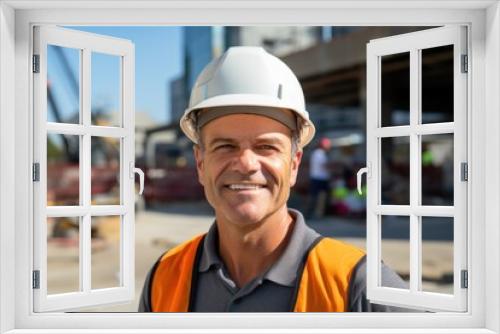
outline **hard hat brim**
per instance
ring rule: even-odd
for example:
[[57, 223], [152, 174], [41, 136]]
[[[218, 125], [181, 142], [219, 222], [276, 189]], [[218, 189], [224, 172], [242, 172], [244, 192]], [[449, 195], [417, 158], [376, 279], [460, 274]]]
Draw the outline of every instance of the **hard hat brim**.
[[282, 108], [290, 110], [294, 112], [301, 122], [300, 145], [302, 147], [308, 144], [313, 138], [315, 131], [314, 125], [308, 118], [302, 115], [308, 115], [307, 110], [296, 110], [293, 106], [288, 104], [276, 97], [253, 94], [229, 94], [225, 95], [220, 95], [204, 100], [191, 108], [186, 109], [184, 114], [180, 121], [181, 130], [195, 143], [197, 143], [195, 124], [192, 124], [193, 121], [192, 112], [203, 109], [227, 106], [256, 106]]

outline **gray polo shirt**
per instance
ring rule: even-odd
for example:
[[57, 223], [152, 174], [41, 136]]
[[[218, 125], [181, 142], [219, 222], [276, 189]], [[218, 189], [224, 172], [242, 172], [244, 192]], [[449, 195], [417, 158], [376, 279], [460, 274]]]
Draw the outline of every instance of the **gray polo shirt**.
[[[295, 219], [295, 224], [289, 242], [280, 258], [267, 270], [242, 287], [238, 287], [231, 278], [223, 262], [218, 254], [218, 234], [216, 224], [212, 224], [204, 240], [201, 256], [198, 266], [195, 293], [191, 300], [191, 310], [197, 312], [287, 312], [293, 310], [296, 286], [300, 280], [298, 272], [310, 249], [321, 237], [318, 233], [306, 225], [302, 214], [298, 211], [289, 208], [290, 213]], [[405, 309], [369, 303], [366, 297], [366, 260], [364, 256], [356, 266], [352, 275], [350, 285], [348, 310], [354, 312], [362, 312], [413, 311]], [[382, 264], [382, 276], [383, 286], [407, 288], [407, 285], [393, 270]], [[150, 312], [150, 280], [154, 267], [148, 275], [145, 282], [139, 305], [139, 312]]]

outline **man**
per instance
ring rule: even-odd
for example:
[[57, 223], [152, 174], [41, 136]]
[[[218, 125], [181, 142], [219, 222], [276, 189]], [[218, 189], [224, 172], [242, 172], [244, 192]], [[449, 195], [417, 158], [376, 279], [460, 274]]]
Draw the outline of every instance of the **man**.
[[[203, 186], [207, 200], [215, 211], [215, 222], [206, 235], [199, 236], [168, 251], [158, 260], [146, 279], [139, 307], [139, 311], [166, 312], [183, 312], [188, 311], [211, 312], [232, 311], [236, 312], [337, 311], [386, 311], [388, 307], [370, 304], [366, 299], [366, 268], [363, 251], [330, 238], [324, 238], [307, 226], [301, 213], [286, 207], [291, 187], [295, 184], [304, 146], [309, 143], [314, 134], [314, 126], [308, 117], [300, 84], [290, 69], [277, 58], [256, 47], [235, 47], [229, 49], [223, 56], [211, 62], [201, 73], [194, 86], [188, 108], [181, 120], [181, 128], [193, 142], [199, 181]], [[384, 266], [383, 275], [384, 285], [403, 286], [401, 279]]]
[[318, 142], [317, 148], [311, 153], [309, 169], [310, 181], [309, 187], [310, 199], [307, 215], [308, 218], [321, 218], [325, 212], [329, 200], [330, 184], [330, 174], [328, 157], [328, 153], [331, 148], [331, 142], [327, 137], [322, 137]]

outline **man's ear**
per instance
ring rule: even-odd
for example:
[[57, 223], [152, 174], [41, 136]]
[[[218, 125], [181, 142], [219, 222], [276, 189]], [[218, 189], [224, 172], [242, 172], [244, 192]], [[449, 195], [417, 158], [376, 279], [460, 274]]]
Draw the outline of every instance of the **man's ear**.
[[299, 168], [303, 154], [303, 150], [298, 149], [292, 157], [291, 166], [290, 165], [291, 170], [290, 179], [290, 187], [292, 187], [295, 185], [297, 178]]
[[199, 145], [195, 144], [193, 147], [194, 155], [196, 161], [196, 165], [198, 177], [198, 179], [201, 185], [204, 185], [203, 181], [204, 177], [203, 168], [204, 161], [203, 160], [203, 152]]

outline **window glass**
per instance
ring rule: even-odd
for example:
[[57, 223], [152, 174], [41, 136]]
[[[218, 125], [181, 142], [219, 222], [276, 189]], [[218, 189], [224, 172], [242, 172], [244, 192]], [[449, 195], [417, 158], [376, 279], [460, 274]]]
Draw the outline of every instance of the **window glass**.
[[91, 105], [91, 122], [94, 125], [109, 126], [121, 126], [122, 122], [121, 101], [121, 57], [102, 53], [92, 52], [91, 63], [92, 88]]
[[437, 134], [435, 135], [427, 135], [421, 136], [421, 142], [422, 180], [422, 205], [429, 205], [454, 206], [454, 175], [453, 146], [453, 134]]
[[120, 182], [120, 163], [121, 141], [119, 138], [102, 137], [91, 137], [91, 175], [92, 179], [91, 192], [91, 196], [92, 204], [97, 205], [118, 205], [121, 203]]
[[408, 136], [402, 137], [393, 137], [381, 138], [381, 150], [382, 154], [381, 165], [381, 205], [409, 205], [410, 183], [410, 145]]
[[121, 216], [99, 216], [97, 217], [92, 217], [91, 238], [92, 251], [91, 260], [92, 281], [91, 288], [94, 289], [107, 288], [120, 286], [120, 261], [121, 257], [120, 253], [121, 231]]
[[80, 290], [79, 274], [80, 272], [80, 250], [79, 243], [80, 221], [80, 217], [56, 217], [52, 218], [47, 218], [47, 294], [55, 294], [71, 292], [76, 292]]
[[[454, 100], [454, 64], [453, 45], [448, 45], [434, 48], [424, 49], [421, 52], [422, 76], [422, 84], [421, 82], [422, 96], [422, 123], [453, 122]], [[436, 92], [439, 92], [439, 98], [436, 98]]]
[[440, 293], [453, 294], [454, 267], [453, 254], [454, 226], [452, 217], [421, 217], [422, 230], [422, 290], [428, 292], [436, 292]]
[[64, 205], [80, 205], [80, 168], [79, 164], [80, 158], [80, 136], [73, 135], [47, 134], [47, 206]]
[[[410, 271], [410, 220], [409, 216], [381, 216], [381, 253], [382, 263], [397, 272], [406, 283], [409, 289]], [[391, 283], [382, 279], [379, 286], [392, 287]]]
[[80, 58], [81, 50], [53, 45], [47, 45], [47, 120], [52, 122], [76, 124], [80, 123]]
[[410, 114], [410, 52], [384, 56], [381, 57], [381, 107], [382, 113], [381, 115], [382, 127], [401, 125], [409, 125], [410, 121], [409, 112]]

